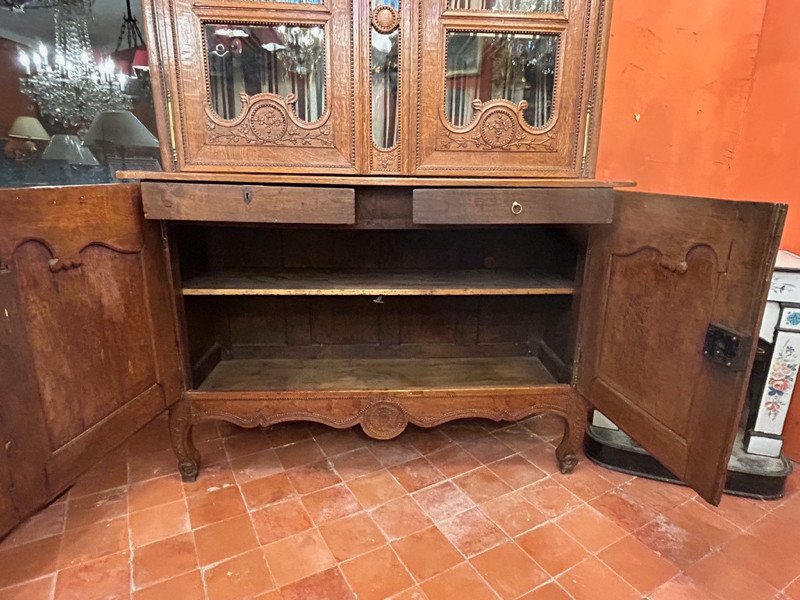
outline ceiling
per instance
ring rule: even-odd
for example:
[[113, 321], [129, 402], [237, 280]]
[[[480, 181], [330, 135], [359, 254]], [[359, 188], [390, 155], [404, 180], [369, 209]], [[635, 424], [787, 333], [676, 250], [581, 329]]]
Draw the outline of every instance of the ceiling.
[[[29, 9], [22, 13], [14, 12], [7, 9], [0, 9], [0, 37], [4, 37], [16, 42], [33, 46], [42, 41], [52, 46], [53, 32], [53, 9]], [[115, 49], [123, 18], [126, 13], [126, 0], [94, 0], [91, 11], [92, 19], [89, 24], [89, 35], [93, 47], [102, 52], [110, 52]], [[132, 13], [144, 34], [140, 0], [131, 0]]]

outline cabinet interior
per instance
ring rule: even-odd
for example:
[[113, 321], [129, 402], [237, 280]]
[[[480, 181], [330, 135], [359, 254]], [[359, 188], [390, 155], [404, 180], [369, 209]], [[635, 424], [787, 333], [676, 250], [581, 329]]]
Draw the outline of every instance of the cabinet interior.
[[581, 230], [547, 227], [371, 229], [322, 227], [187, 225], [172, 225], [178, 250], [193, 388], [202, 391], [351, 390], [526, 387], [570, 382], [574, 330], [573, 303], [579, 260], [582, 254]]

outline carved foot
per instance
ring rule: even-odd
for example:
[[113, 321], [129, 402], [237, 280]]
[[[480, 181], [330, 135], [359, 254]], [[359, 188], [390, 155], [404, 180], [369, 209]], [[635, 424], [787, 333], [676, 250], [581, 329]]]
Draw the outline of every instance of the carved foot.
[[580, 454], [588, 419], [588, 406], [583, 398], [576, 393], [572, 393], [567, 403], [567, 411], [564, 417], [565, 425], [564, 435], [556, 451], [556, 455], [561, 473], [568, 474], [574, 470], [580, 459]]
[[192, 435], [191, 402], [187, 400], [180, 400], [171, 407], [169, 413], [169, 427], [173, 450], [179, 462], [179, 471], [184, 482], [194, 482], [198, 476], [200, 460], [199, 453], [193, 444]]

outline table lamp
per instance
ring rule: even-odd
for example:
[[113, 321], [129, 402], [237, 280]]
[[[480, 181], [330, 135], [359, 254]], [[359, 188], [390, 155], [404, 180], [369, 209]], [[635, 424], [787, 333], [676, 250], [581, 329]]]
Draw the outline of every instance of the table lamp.
[[44, 160], [63, 161], [70, 165], [86, 167], [93, 167], [100, 166], [100, 164], [89, 149], [83, 146], [77, 135], [55, 134], [52, 137], [41, 158]]
[[35, 154], [37, 150], [36, 141], [48, 141], [50, 137], [38, 119], [31, 116], [19, 116], [14, 121], [8, 133], [9, 142], [6, 145], [4, 150], [7, 158], [18, 159], [28, 158]]

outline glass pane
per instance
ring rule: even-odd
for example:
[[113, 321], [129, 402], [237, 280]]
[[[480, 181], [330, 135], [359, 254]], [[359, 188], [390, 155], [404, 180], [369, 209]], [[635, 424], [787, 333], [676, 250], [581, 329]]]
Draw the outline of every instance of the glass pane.
[[561, 8], [562, 0], [449, 0], [448, 6], [452, 9], [481, 10], [494, 11], [525, 12], [554, 13], [561, 12]]
[[298, 117], [306, 122], [315, 122], [325, 113], [325, 31], [321, 27], [274, 25], [248, 26], [205, 24], [207, 46], [211, 105], [218, 115], [227, 119], [235, 118], [241, 111], [240, 93], [244, 92], [250, 95], [267, 92], [286, 97], [292, 94], [296, 96], [295, 110]]
[[398, 136], [398, 30], [386, 35], [373, 30], [371, 35], [372, 77], [372, 139], [377, 148], [391, 148], [396, 144]]
[[504, 99], [517, 103], [526, 100], [528, 105], [524, 112], [524, 120], [533, 127], [543, 127], [549, 121], [552, 111], [555, 76], [555, 63], [558, 46], [558, 34], [448, 32], [447, 48], [445, 110], [448, 118], [454, 126], [467, 125], [474, 117], [473, 101], [477, 99], [485, 102], [492, 99]]

